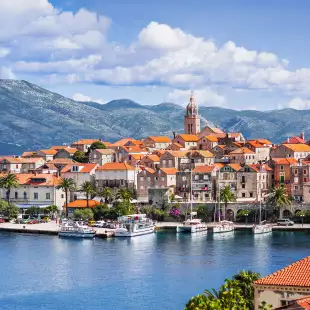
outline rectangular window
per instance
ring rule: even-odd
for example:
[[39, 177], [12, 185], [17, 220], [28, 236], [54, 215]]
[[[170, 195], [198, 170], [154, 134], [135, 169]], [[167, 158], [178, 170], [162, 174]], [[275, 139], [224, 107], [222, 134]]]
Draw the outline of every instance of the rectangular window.
[[164, 181], [165, 181], [165, 177], [161, 177], [161, 180]]
[[208, 180], [209, 178], [209, 176], [208, 175], [204, 175], [203, 178], [204, 180]]
[[46, 199], [49, 200], [51, 199], [50, 193], [46, 193]]
[[143, 184], [142, 186], [141, 184], [140, 189], [143, 190], [144, 188]]
[[284, 170], [284, 166], [282, 164], [280, 167], [280, 170]]
[[144, 181], [144, 177], [142, 175], [140, 178], [141, 183], [142, 182]]
[[295, 176], [296, 175], [298, 174], [298, 170], [296, 168], [294, 171]]
[[306, 183], [307, 182], [307, 178], [304, 178], [304, 182]]
[[195, 176], [195, 180], [199, 180], [199, 175], [197, 173]]
[[15, 199], [18, 199], [18, 192], [15, 192]]
[[61, 194], [61, 198], [63, 199], [64, 198], [64, 194]]
[[294, 186], [294, 189], [297, 190], [298, 190], [299, 187], [298, 186]]
[[35, 192], [34, 195], [34, 199], [37, 200], [38, 200], [38, 193]]
[[242, 193], [242, 198], [245, 198], [245, 193]]
[[307, 170], [303, 170], [304, 175], [308, 174], [307, 173]]
[[242, 184], [242, 188], [244, 189], [245, 188], [245, 184]]
[[253, 197], [253, 192], [251, 192], [249, 193], [251, 198]]

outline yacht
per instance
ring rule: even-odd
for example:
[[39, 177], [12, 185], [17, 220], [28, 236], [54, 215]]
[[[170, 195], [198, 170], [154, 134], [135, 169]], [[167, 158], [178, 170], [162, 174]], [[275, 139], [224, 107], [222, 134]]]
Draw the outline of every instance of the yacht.
[[207, 231], [207, 225], [201, 222], [201, 219], [189, 219], [185, 221], [184, 220], [183, 225], [181, 225], [177, 226], [177, 233], [186, 232], [190, 233], [194, 233], [203, 231]]
[[146, 217], [146, 214], [131, 214], [133, 215], [122, 216], [118, 218], [119, 226], [115, 231], [115, 237], [132, 237], [137, 236], [154, 233], [155, 230], [155, 226], [152, 220]]
[[263, 222], [259, 222], [261, 223], [257, 225], [254, 224], [252, 230], [254, 234], [261, 234], [268, 233], [272, 232], [272, 226], [271, 224], [267, 224], [267, 222], [265, 221], [261, 221]]
[[75, 222], [69, 223], [71, 222], [66, 222], [66, 223], [62, 225], [58, 233], [58, 236], [61, 237], [83, 238], [94, 238], [96, 234], [96, 231], [89, 227], [80, 225], [80, 224]]
[[224, 221], [221, 221], [212, 226], [211, 229], [213, 233], [225, 233], [234, 231], [234, 223], [230, 221], [222, 220]]

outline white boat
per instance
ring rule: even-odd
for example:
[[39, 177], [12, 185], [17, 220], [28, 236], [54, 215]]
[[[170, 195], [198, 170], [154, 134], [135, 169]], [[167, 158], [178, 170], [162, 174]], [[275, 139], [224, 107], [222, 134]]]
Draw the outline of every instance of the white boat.
[[62, 225], [58, 233], [59, 237], [63, 237], [80, 238], [94, 238], [96, 233], [96, 231], [91, 228], [86, 226], [82, 226], [77, 223], [67, 223], [63, 225]]
[[234, 223], [229, 221], [224, 220], [222, 221], [221, 221], [212, 226], [211, 229], [213, 233], [225, 233], [234, 231]]
[[155, 226], [152, 220], [146, 217], [146, 214], [134, 214], [126, 216], [122, 216], [118, 218], [119, 226], [115, 231], [115, 237], [132, 237], [137, 236], [154, 233], [155, 229]]
[[266, 223], [266, 221], [261, 221], [263, 222], [259, 222], [261, 223], [257, 225], [253, 225], [252, 230], [254, 234], [263, 234], [272, 232], [272, 225]]
[[[261, 181], [259, 185], [260, 191], [260, 197], [259, 220], [259, 224], [257, 225], [254, 224], [252, 228], [253, 233], [256, 234], [260, 234], [271, 233], [272, 231], [272, 225], [267, 223], [266, 221], [261, 221], [262, 215], [262, 196], [261, 185]], [[262, 169], [263, 166], [261, 166], [260, 171], [260, 172], [264, 171]]]
[[208, 228], [207, 225], [201, 222], [203, 220], [199, 219], [195, 218], [195, 219], [192, 217], [197, 215], [197, 212], [193, 212], [192, 209], [192, 170], [191, 168], [190, 175], [190, 219], [184, 221], [182, 225], [178, 225], [176, 231], [178, 233], [184, 233], [182, 232], [191, 233], [195, 233], [205, 231], [207, 231]]
[[207, 225], [206, 225], [203, 223], [201, 223], [201, 219], [190, 219], [185, 221], [184, 220], [183, 225], [181, 225], [177, 226], [177, 233], [186, 232], [191, 233], [195, 233], [205, 231], [207, 231]]

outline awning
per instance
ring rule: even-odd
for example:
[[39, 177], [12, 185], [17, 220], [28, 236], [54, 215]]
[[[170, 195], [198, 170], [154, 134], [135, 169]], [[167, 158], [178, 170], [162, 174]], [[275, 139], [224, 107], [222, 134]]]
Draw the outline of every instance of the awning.
[[16, 206], [22, 209], [26, 209], [34, 206], [36, 207], [43, 208], [47, 207], [50, 205], [35, 204], [16, 204]]

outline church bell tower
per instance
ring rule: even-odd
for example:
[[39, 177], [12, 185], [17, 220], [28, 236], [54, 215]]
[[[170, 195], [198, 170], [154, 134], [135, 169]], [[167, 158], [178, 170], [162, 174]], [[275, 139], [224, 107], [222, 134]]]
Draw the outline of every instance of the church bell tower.
[[184, 119], [184, 133], [187, 134], [192, 134], [197, 135], [200, 131], [200, 117], [198, 113], [198, 107], [195, 101], [193, 93], [191, 93], [190, 100], [188, 104], [186, 109], [186, 113]]

